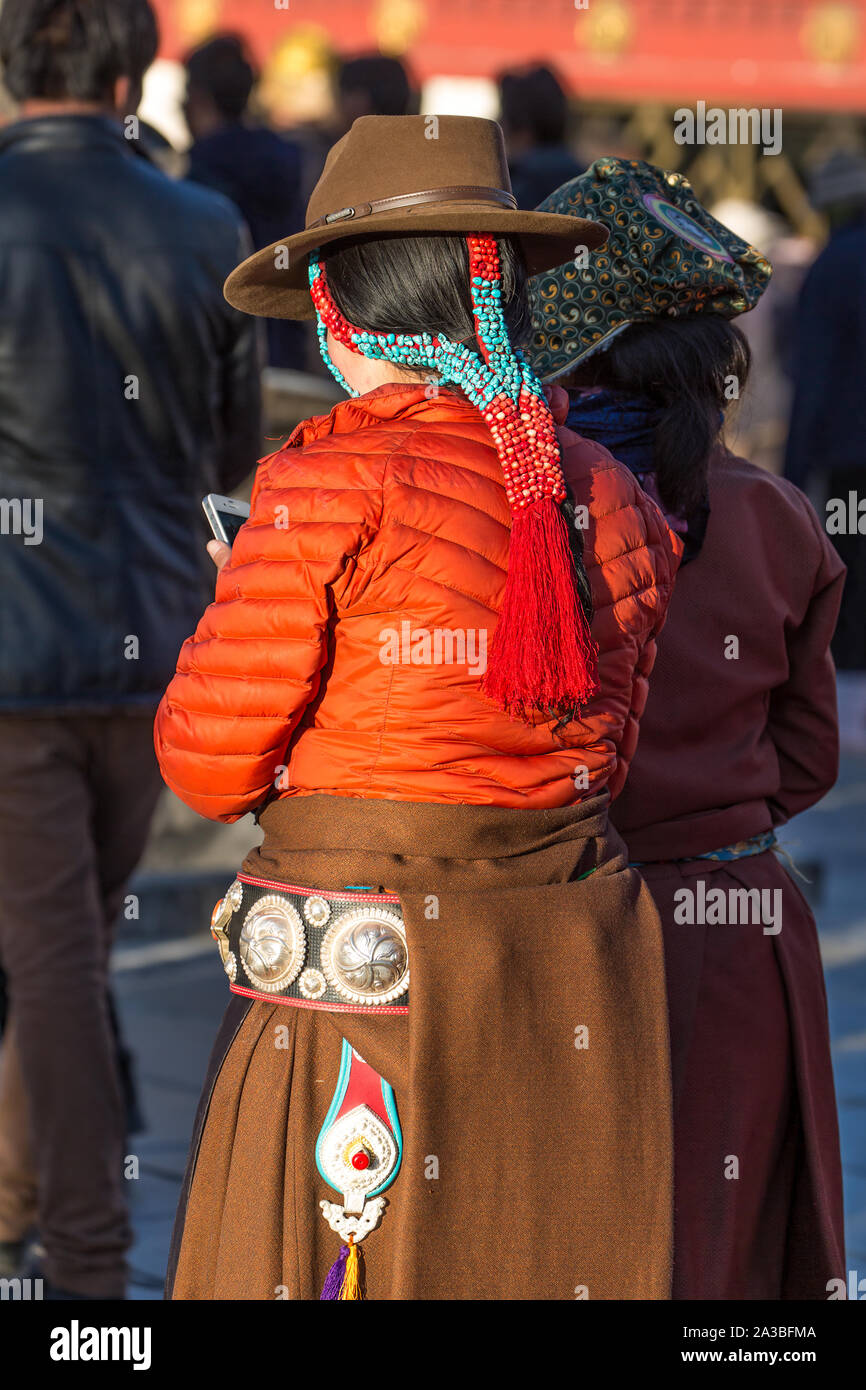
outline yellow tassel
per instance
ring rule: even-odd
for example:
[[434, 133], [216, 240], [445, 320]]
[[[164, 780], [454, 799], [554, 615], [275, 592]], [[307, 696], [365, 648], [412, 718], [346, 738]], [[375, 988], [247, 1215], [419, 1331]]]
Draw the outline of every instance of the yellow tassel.
[[349, 1249], [340, 1297], [341, 1300], [361, 1300], [363, 1296], [361, 1285], [360, 1253], [353, 1237], [350, 1235], [347, 1242]]

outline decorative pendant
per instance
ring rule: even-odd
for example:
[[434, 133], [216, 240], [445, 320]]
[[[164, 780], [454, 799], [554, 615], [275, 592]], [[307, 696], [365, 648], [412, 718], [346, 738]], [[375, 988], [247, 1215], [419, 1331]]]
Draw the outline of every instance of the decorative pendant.
[[351, 1217], [340, 1204], [322, 1201], [320, 1205], [322, 1212], [332, 1231], [346, 1242], [351, 1235], [357, 1244], [377, 1227], [388, 1201], [382, 1196], [365, 1201], [361, 1215]]
[[393, 1088], [343, 1039], [339, 1077], [332, 1102], [316, 1143], [316, 1162], [322, 1177], [342, 1195], [342, 1203], [323, 1201], [319, 1204], [330, 1227], [346, 1244], [328, 1275], [321, 1297], [326, 1300], [363, 1298], [363, 1273], [358, 1245], [378, 1226], [387, 1203], [382, 1194], [396, 1178], [402, 1158], [402, 1139]]

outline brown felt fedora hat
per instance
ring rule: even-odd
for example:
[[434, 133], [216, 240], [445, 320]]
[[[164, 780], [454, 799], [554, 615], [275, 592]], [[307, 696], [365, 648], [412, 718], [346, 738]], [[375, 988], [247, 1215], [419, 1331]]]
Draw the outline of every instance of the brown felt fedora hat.
[[576, 246], [599, 247], [607, 238], [607, 229], [598, 222], [574, 216], [519, 210], [512, 195], [501, 128], [494, 121], [464, 116], [361, 116], [331, 150], [308, 205], [305, 230], [264, 248], [240, 264], [227, 279], [224, 292], [230, 304], [252, 315], [291, 319], [313, 319], [314, 311], [308, 288], [307, 261], [309, 251], [360, 236], [376, 238], [392, 235], [482, 233], [514, 237], [521, 243], [531, 276], [573, 260]]

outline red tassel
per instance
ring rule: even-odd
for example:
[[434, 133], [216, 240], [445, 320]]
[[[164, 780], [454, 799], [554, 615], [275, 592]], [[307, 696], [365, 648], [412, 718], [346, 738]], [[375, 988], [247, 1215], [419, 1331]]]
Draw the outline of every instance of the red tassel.
[[513, 518], [508, 569], [501, 612], [491, 647], [488, 668], [482, 683], [483, 692], [510, 715], [526, 719], [535, 710], [553, 717], [565, 715], [582, 705], [598, 692], [598, 652], [580, 601], [564, 516], [557, 502], [549, 496], [519, 510]]

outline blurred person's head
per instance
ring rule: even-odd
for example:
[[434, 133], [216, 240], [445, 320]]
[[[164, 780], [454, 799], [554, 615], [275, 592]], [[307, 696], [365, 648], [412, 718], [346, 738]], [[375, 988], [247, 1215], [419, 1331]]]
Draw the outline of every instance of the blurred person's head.
[[342, 127], [347, 131], [358, 117], [373, 115], [394, 116], [409, 114], [411, 102], [411, 87], [406, 67], [396, 58], [375, 54], [361, 56], [345, 61], [340, 68], [337, 81], [339, 116]]
[[0, 10], [0, 60], [4, 85], [24, 116], [50, 112], [110, 111], [120, 114], [133, 113], [139, 104], [145, 72], [156, 56], [158, 41], [156, 20], [149, 0], [14, 0], [5, 2]]
[[858, 150], [840, 149], [832, 154], [816, 168], [809, 182], [809, 197], [814, 208], [825, 214], [833, 228], [845, 226], [863, 219], [866, 214], [866, 156]]
[[511, 156], [536, 146], [549, 146], [562, 144], [565, 139], [568, 115], [568, 102], [566, 94], [552, 70], [544, 65], [506, 71], [499, 77], [500, 120]]
[[244, 116], [256, 79], [256, 74], [241, 36], [227, 34], [215, 37], [195, 49], [185, 60], [187, 83], [184, 112], [193, 141], [223, 127], [239, 122]]
[[330, 129], [336, 118], [335, 95], [335, 78], [338, 62], [326, 35], [315, 26], [302, 24], [292, 30], [272, 48], [264, 59], [256, 94], [257, 103], [273, 126], [282, 130], [308, 126], [320, 126]]

